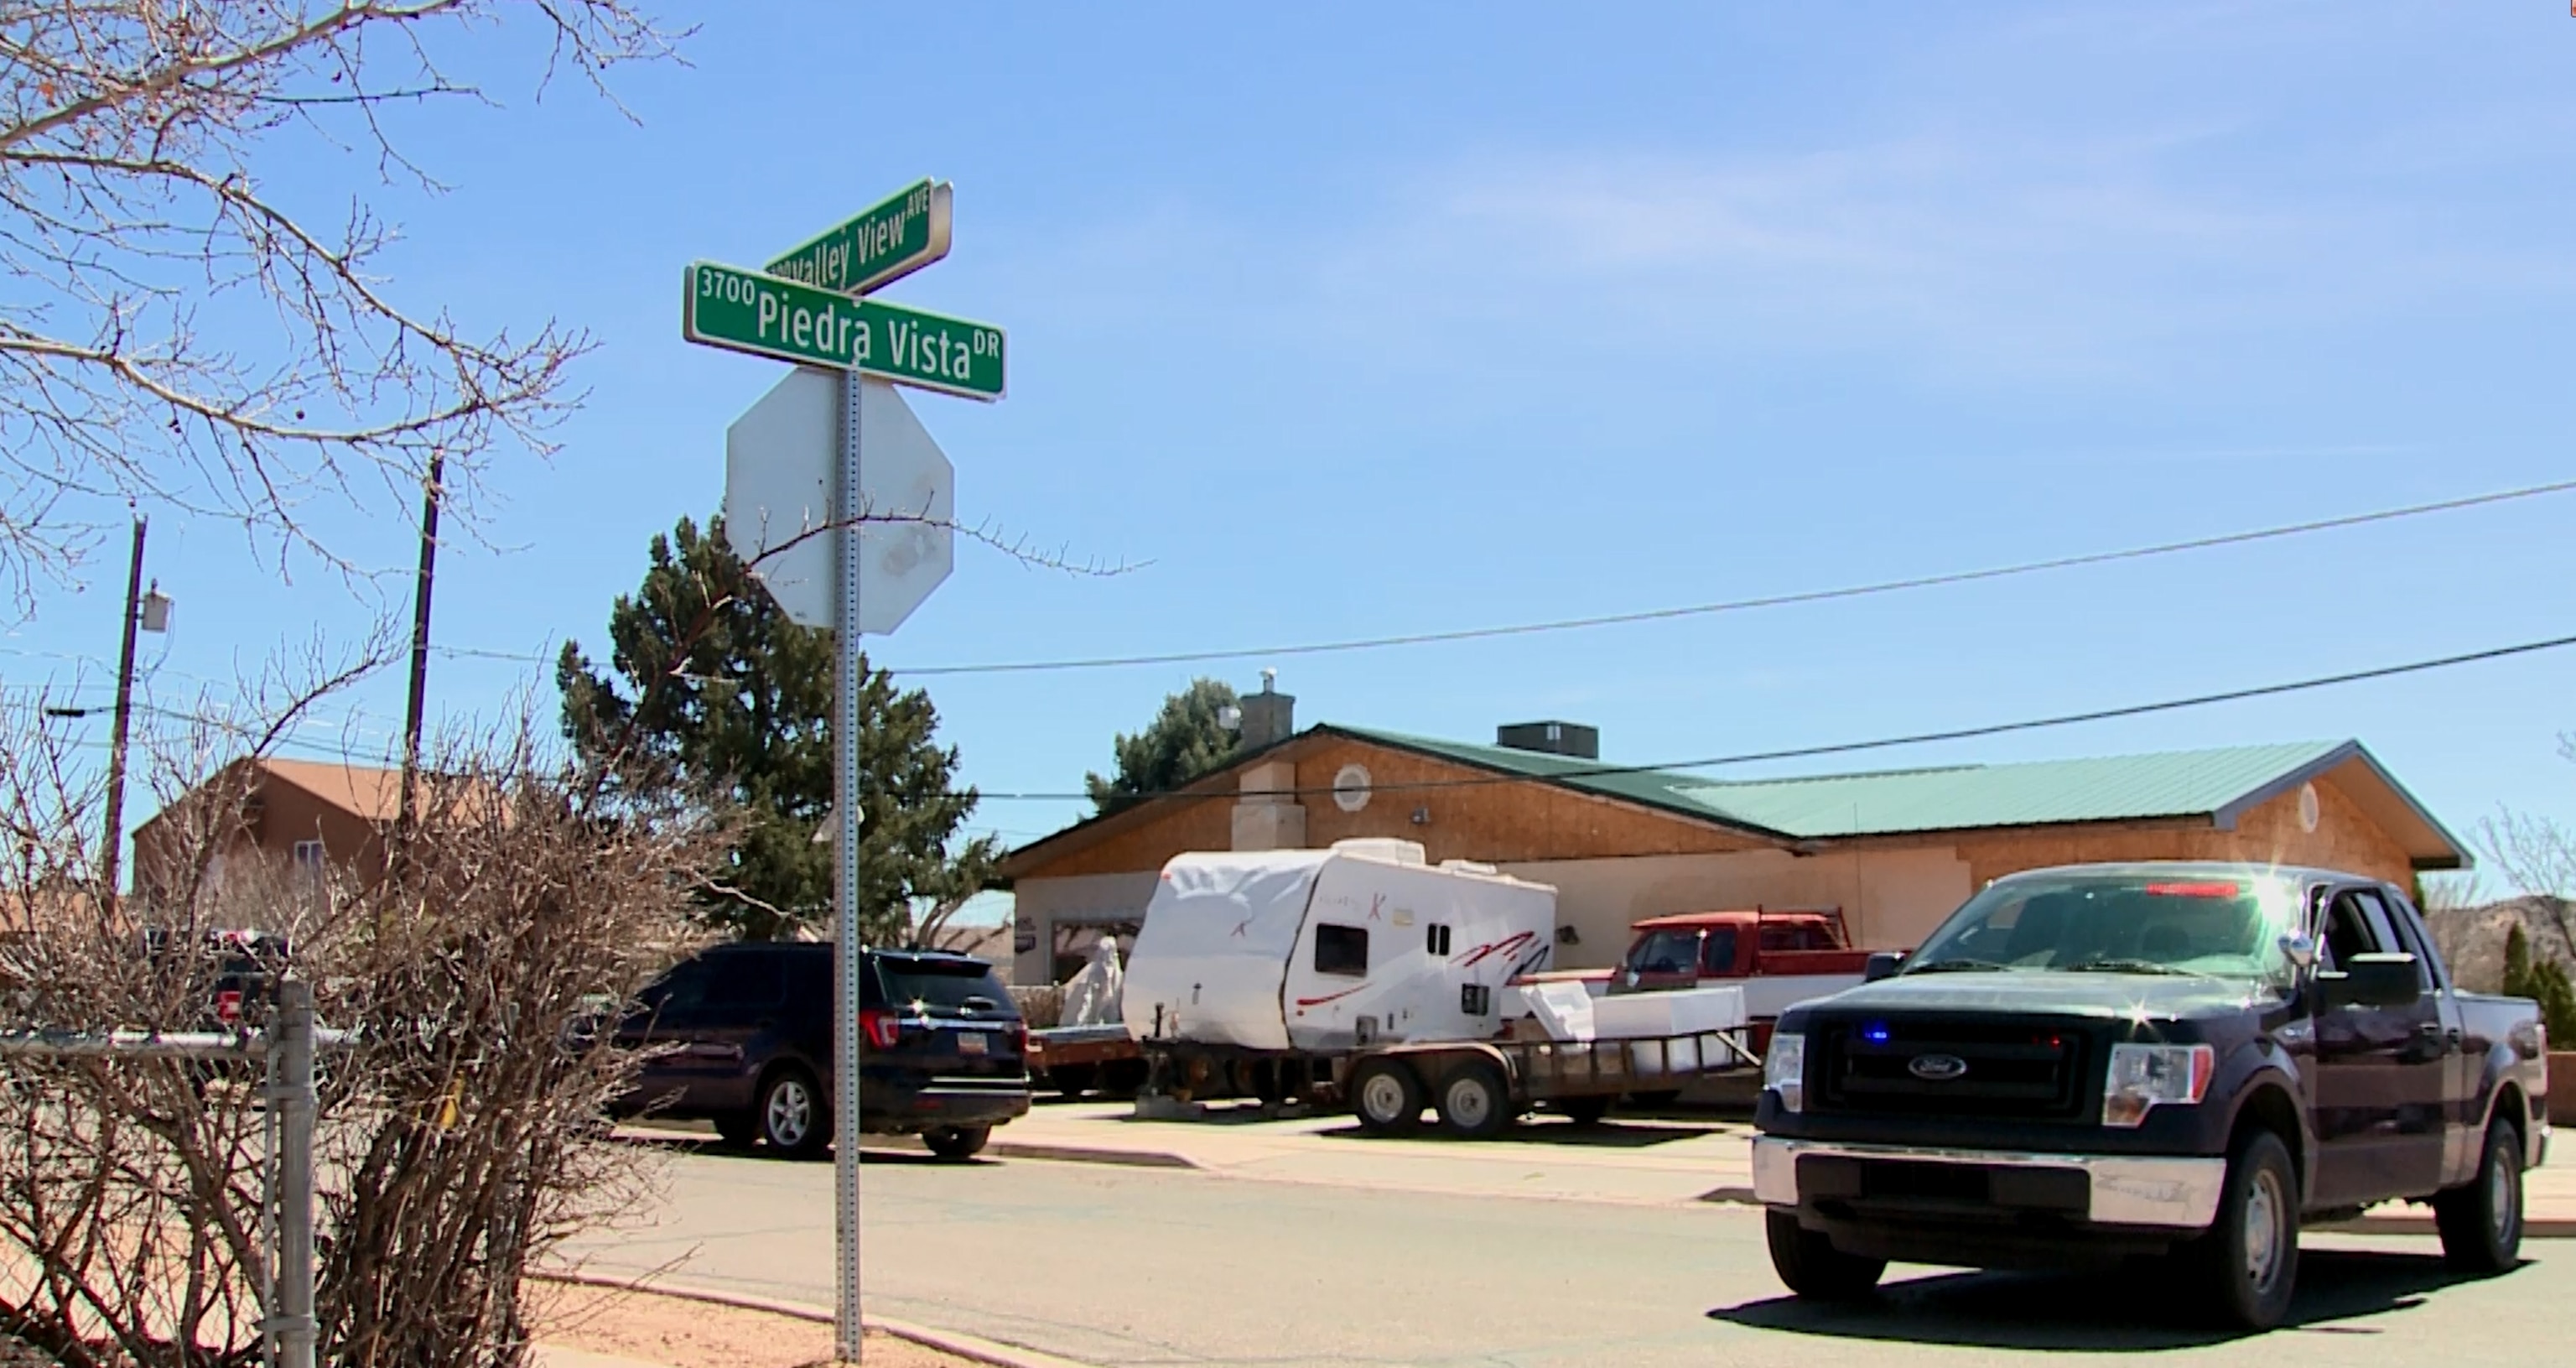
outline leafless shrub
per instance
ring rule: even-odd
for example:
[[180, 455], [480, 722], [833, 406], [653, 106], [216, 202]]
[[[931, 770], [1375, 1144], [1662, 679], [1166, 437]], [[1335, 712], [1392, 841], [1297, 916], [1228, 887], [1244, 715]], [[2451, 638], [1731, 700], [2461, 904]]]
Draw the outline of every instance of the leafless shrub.
[[[2506, 811], [2481, 822], [2477, 844], [2514, 890], [2524, 896], [2538, 920], [2555, 930], [2555, 947], [2535, 936], [2534, 948], [2542, 953], [2576, 957], [2576, 889], [2576, 834], [2553, 820], [2536, 815]], [[2576, 764], [2576, 736], [2561, 736], [2558, 750], [2564, 759]]]
[[[518, 1364], [526, 1351], [522, 1272], [567, 1237], [629, 1209], [652, 1172], [631, 1149], [607, 1147], [598, 1121], [634, 1066], [591, 1028], [691, 943], [686, 899], [714, 837], [698, 817], [549, 765], [522, 730], [444, 746], [425, 766], [414, 823], [394, 860], [381, 844], [346, 867], [303, 871], [247, 856], [240, 789], [218, 782], [175, 804], [135, 892], [111, 908], [91, 882], [90, 799], [56, 743], [25, 718], [0, 715], [0, 799], [16, 855], [0, 873], [0, 1027], [206, 1029], [221, 958], [194, 951], [212, 930], [257, 930], [285, 937], [293, 972], [313, 984], [323, 1025], [355, 1033], [353, 1045], [327, 1053], [317, 1129], [320, 1352], [325, 1362], [399, 1368]], [[123, 1061], [0, 1062], [0, 1330], [39, 1344], [70, 1366], [245, 1364], [256, 1359], [267, 1248], [261, 1234], [266, 1121], [255, 1065]], [[206, 775], [200, 747], [181, 737], [164, 757]]]
[[1028, 1027], [1033, 1030], [1050, 1029], [1060, 1025], [1064, 993], [1061, 985], [1012, 985], [1010, 992]]

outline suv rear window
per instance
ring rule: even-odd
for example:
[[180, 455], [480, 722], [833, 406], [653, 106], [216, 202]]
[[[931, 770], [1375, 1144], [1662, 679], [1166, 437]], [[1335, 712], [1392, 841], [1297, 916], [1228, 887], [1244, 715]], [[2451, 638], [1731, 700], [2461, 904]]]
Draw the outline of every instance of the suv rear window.
[[878, 971], [889, 1002], [908, 1008], [917, 1004], [933, 1012], [948, 1012], [1009, 1010], [1014, 1002], [991, 968], [978, 962], [892, 956], [879, 957]]

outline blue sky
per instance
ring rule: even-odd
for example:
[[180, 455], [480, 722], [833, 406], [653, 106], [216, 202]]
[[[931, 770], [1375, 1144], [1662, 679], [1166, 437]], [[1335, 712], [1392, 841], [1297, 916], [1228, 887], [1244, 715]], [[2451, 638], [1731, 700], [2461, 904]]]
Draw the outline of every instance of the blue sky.
[[[706, 6], [681, 65], [624, 73], [615, 86], [635, 121], [565, 85], [531, 99], [531, 53], [486, 31], [458, 53], [500, 101], [410, 117], [406, 146], [452, 189], [383, 200], [410, 240], [389, 261], [395, 293], [490, 327], [556, 317], [598, 338], [579, 376], [590, 396], [550, 463], [503, 453], [480, 525], [443, 555], [435, 627], [444, 645], [546, 656], [567, 636], [598, 644], [609, 601], [638, 580], [647, 537], [720, 498], [723, 426], [777, 378], [777, 366], [680, 341], [678, 276], [692, 257], [752, 265], [923, 174], [956, 184], [955, 253], [889, 296], [1010, 329], [1011, 397], [991, 407], [925, 394], [912, 405], [960, 469], [960, 516], [1137, 570], [1109, 579], [1052, 575], [967, 547], [948, 586], [873, 655], [898, 669], [1334, 639], [1705, 602], [2174, 540], [2567, 478], [2576, 253], [2576, 20], [2540, 4], [1618, 6]], [[1200, 666], [1246, 685], [1275, 663], [1301, 717], [1485, 740], [1497, 723], [1555, 716], [1600, 725], [1608, 760], [1646, 762], [1966, 725], [2269, 682], [2568, 633], [2576, 494], [2255, 546], [1886, 598], [1467, 644]], [[2455, 828], [2506, 805], [2575, 820], [2573, 652], [2256, 703], [1886, 754], [1853, 766], [2046, 757], [2315, 737], [2360, 737]], [[178, 632], [144, 646], [155, 698], [183, 703], [293, 641], [362, 634], [378, 606], [307, 564], [285, 582], [229, 528], [155, 520], [151, 570], [180, 601]], [[986, 791], [1068, 791], [1193, 668], [923, 677]], [[0, 643], [0, 680], [106, 696], [122, 558], [103, 554]], [[454, 723], [552, 703], [548, 671], [523, 661], [442, 655], [432, 669], [433, 712]], [[400, 724], [401, 679], [383, 678], [303, 738], [382, 754]], [[339, 542], [388, 567], [409, 563], [408, 509], [329, 515]], [[366, 168], [300, 144], [270, 170], [289, 195], [344, 196]], [[989, 802], [980, 820], [1024, 840], [1079, 814], [1069, 802]]]

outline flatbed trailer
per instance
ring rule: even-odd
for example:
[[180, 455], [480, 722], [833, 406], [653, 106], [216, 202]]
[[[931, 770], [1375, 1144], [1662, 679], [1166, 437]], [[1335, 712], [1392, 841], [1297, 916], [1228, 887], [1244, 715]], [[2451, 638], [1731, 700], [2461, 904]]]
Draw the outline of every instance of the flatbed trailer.
[[1436, 1111], [1442, 1130], [1463, 1139], [1489, 1139], [1504, 1132], [1523, 1114], [1542, 1103], [1581, 1123], [1596, 1122], [1625, 1094], [1674, 1090], [1695, 1079], [1760, 1067], [1760, 1057], [1750, 1048], [1747, 1026], [1662, 1037], [1571, 1041], [1528, 1039], [1412, 1043], [1363, 1048], [1344, 1058], [1336, 1072], [1341, 1092], [1365, 1131], [1398, 1136], [1418, 1130], [1426, 1106]]
[[1029, 1031], [1026, 1061], [1034, 1085], [1071, 1098], [1093, 1091], [1128, 1092], [1143, 1084], [1146, 1074], [1145, 1054], [1122, 1022], [1105, 1025], [1045, 1028]]

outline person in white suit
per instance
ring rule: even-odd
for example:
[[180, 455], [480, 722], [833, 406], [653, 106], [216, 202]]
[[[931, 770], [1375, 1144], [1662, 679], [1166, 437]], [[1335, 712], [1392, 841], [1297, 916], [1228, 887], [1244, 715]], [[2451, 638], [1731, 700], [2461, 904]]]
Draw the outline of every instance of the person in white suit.
[[1060, 1021], [1064, 1026], [1090, 1026], [1122, 1023], [1123, 972], [1117, 956], [1115, 937], [1103, 935], [1092, 946], [1088, 963], [1066, 984]]

